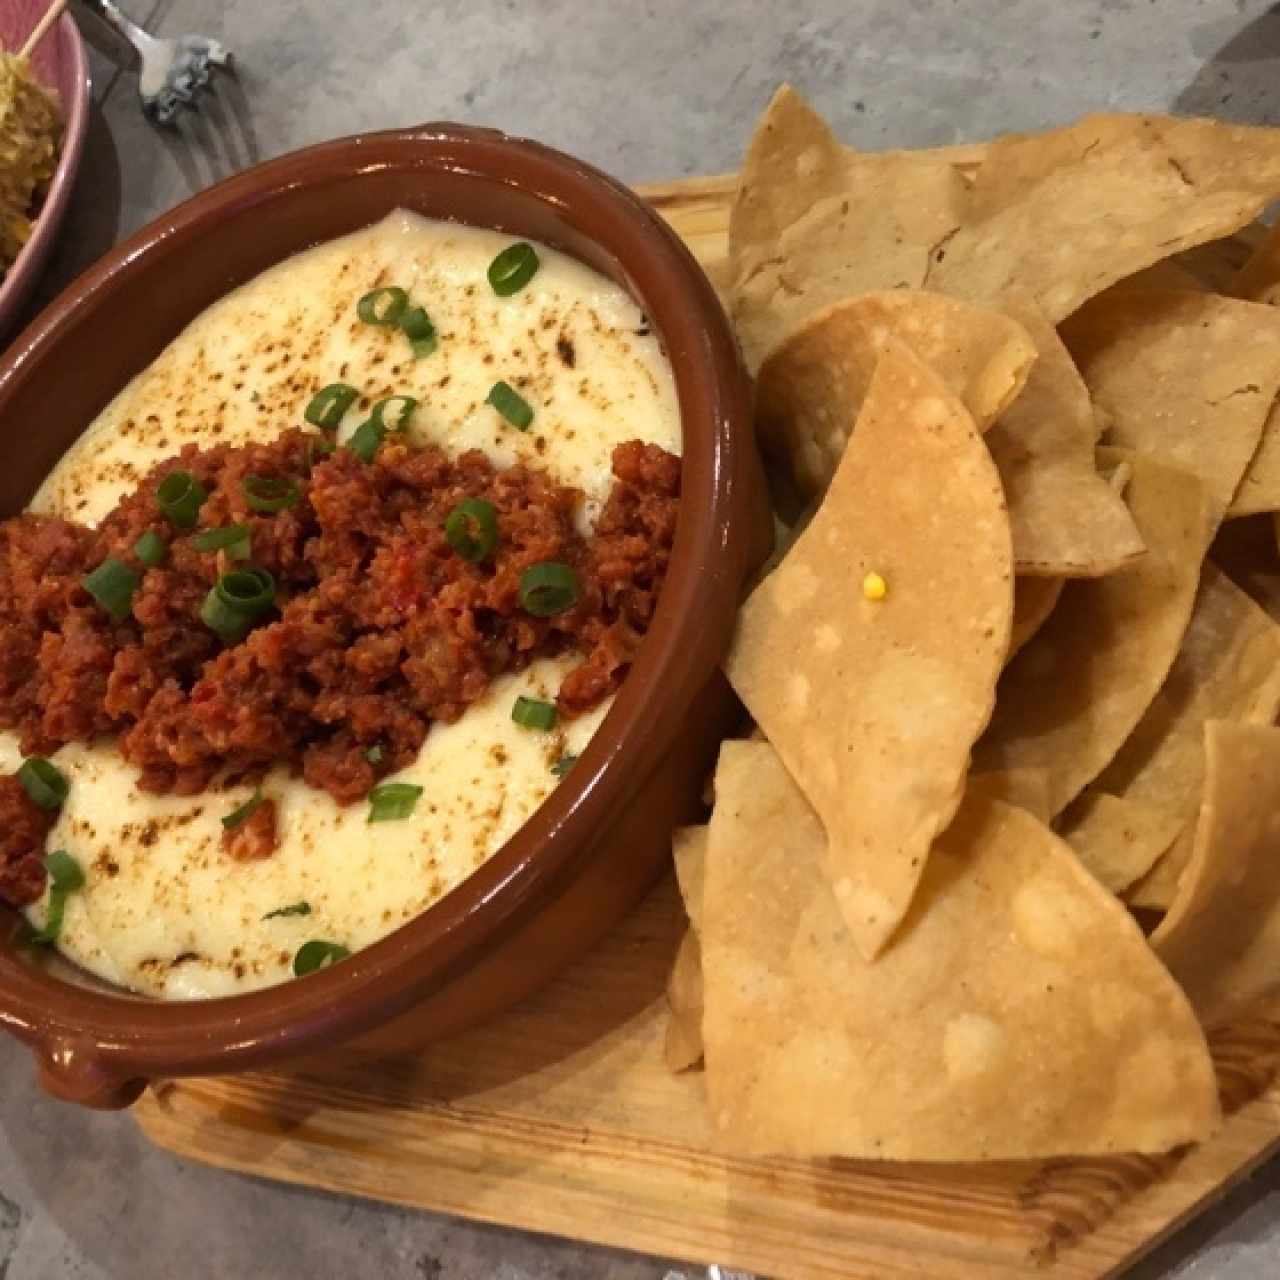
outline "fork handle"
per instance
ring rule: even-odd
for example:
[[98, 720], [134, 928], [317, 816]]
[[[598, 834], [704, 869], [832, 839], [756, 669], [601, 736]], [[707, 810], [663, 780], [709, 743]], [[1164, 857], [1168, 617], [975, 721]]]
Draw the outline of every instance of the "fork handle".
[[83, 7], [104, 21], [129, 42], [142, 57], [156, 41], [152, 36], [126, 16], [112, 0], [78, 0]]

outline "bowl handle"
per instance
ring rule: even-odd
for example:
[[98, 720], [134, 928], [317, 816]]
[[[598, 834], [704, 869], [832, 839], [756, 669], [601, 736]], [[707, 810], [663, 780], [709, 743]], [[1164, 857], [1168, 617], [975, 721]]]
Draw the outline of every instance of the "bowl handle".
[[144, 1092], [148, 1081], [114, 1072], [101, 1058], [95, 1057], [88, 1047], [71, 1040], [58, 1040], [41, 1047], [37, 1054], [39, 1080], [45, 1091], [55, 1098], [99, 1110], [120, 1110], [130, 1107]]

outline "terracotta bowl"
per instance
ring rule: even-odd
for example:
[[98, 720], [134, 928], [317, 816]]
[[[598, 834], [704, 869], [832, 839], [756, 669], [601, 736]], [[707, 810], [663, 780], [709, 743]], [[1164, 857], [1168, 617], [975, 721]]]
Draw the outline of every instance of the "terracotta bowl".
[[570, 775], [516, 835], [478, 871], [425, 913], [340, 966], [270, 990], [204, 1002], [156, 1003], [104, 985], [58, 958], [13, 947], [17, 914], [0, 916], [0, 1024], [32, 1048], [45, 1089], [61, 1098], [104, 1109], [128, 1105], [153, 1078], [230, 1072], [409, 1050], [491, 1016], [533, 991], [596, 942], [640, 899], [668, 862], [670, 829], [697, 813], [704, 779], [737, 708], [718, 671], [745, 578], [763, 556], [771, 533], [750, 423], [750, 391], [733, 336], [710, 284], [675, 234], [637, 196], [596, 170], [546, 147], [488, 131], [443, 124], [349, 138], [294, 153], [223, 182], [160, 218], [102, 260], [56, 300], [0, 359], [0, 516], [19, 512], [66, 448], [132, 375], [144, 368], [189, 321], [223, 294], [300, 249], [367, 225], [397, 207], [543, 240], [572, 254], [628, 287], [660, 333], [674, 369], [684, 433], [682, 510], [672, 564], [651, 631], [605, 722]]

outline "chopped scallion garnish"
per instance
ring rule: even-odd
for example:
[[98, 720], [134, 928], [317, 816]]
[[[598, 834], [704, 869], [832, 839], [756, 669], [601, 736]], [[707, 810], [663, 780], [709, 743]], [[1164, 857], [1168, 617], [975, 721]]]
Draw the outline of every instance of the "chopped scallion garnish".
[[486, 399], [505, 420], [518, 430], [526, 431], [534, 419], [534, 411], [527, 401], [505, 381], [498, 381], [492, 387]]
[[56, 942], [60, 936], [64, 922], [66, 902], [71, 893], [84, 887], [85, 877], [82, 867], [74, 857], [64, 850], [57, 850], [49, 854], [43, 861], [50, 880], [50, 890], [44, 928], [33, 935], [31, 941], [42, 944], [51, 944]]
[[313, 912], [309, 902], [302, 901], [270, 912], [261, 917], [263, 921], [279, 918], [300, 917], [308, 916]]
[[370, 823], [405, 819], [411, 816], [423, 791], [421, 786], [410, 784], [393, 782], [380, 785], [369, 792], [370, 809], [367, 821]]
[[331, 431], [337, 429], [346, 413], [357, 398], [359, 393], [356, 388], [345, 383], [337, 382], [324, 387], [314, 395], [304, 412], [304, 417], [307, 422], [324, 430]]
[[191, 545], [195, 550], [206, 553], [223, 551], [227, 553], [229, 559], [236, 560], [249, 559], [251, 552], [251, 530], [247, 524], [233, 524], [207, 530], [191, 538]]
[[156, 490], [157, 504], [168, 519], [177, 527], [187, 529], [195, 527], [200, 509], [207, 497], [207, 493], [200, 481], [190, 473], [179, 469], [167, 474]]
[[347, 442], [347, 448], [366, 463], [372, 462], [387, 433], [385, 429], [370, 419], [359, 425]]
[[221, 819], [224, 830], [234, 830], [248, 821], [264, 802], [265, 797], [260, 787], [246, 802]]
[[201, 620], [227, 644], [238, 643], [260, 617], [270, 611], [275, 601], [275, 585], [272, 576], [262, 568], [252, 567], [224, 573], [207, 595], [201, 609]]
[[32, 802], [42, 809], [50, 812], [58, 810], [65, 801], [69, 791], [69, 782], [63, 773], [47, 759], [40, 757], [31, 757], [24, 760], [17, 772], [17, 777]]
[[167, 543], [157, 534], [151, 530], [147, 530], [139, 538], [133, 548], [135, 557], [146, 567], [156, 567], [164, 561], [167, 553]]
[[370, 324], [382, 326], [394, 326], [399, 323], [408, 305], [408, 295], [404, 289], [394, 286], [387, 286], [373, 290], [361, 297], [357, 304], [357, 314], [362, 321]]
[[498, 543], [498, 530], [496, 510], [492, 503], [482, 499], [468, 498], [458, 503], [447, 518], [444, 526], [446, 539], [453, 550], [464, 559], [473, 563], [479, 563], [491, 557]]
[[251, 474], [243, 479], [241, 487], [247, 504], [254, 512], [272, 514], [293, 506], [300, 500], [301, 492], [297, 484], [288, 479]]
[[130, 615], [132, 604], [132, 598], [141, 582], [140, 576], [122, 561], [114, 557], [109, 557], [82, 580], [82, 586], [116, 622], [121, 622]]
[[436, 329], [424, 308], [416, 306], [405, 311], [400, 321], [400, 327], [407, 337], [414, 352], [415, 358], [421, 359], [433, 353], [438, 345], [438, 337]]
[[293, 971], [296, 977], [307, 976], [349, 957], [351, 953], [347, 947], [332, 942], [320, 940], [312, 940], [300, 947], [294, 958]]
[[524, 696], [518, 696], [513, 706], [511, 716], [513, 721], [523, 727], [543, 731], [553, 729], [557, 720], [557, 710], [554, 704]]
[[521, 605], [529, 613], [539, 617], [553, 616], [567, 611], [578, 601], [579, 587], [577, 576], [572, 567], [561, 562], [545, 561], [527, 567], [521, 575], [519, 593]]
[[[385, 431], [403, 431], [418, 402], [417, 398], [406, 395], [394, 395], [377, 401], [371, 408], [369, 420]], [[391, 421], [387, 420], [388, 411], [391, 415]]]
[[383, 748], [380, 744], [376, 744], [364, 750], [363, 754], [366, 761], [372, 765], [376, 766], [382, 763], [384, 756], [384, 752]]
[[578, 758], [577, 754], [569, 753], [564, 753], [551, 767], [551, 771], [554, 776], [561, 778], [567, 774], [576, 762]]
[[518, 242], [507, 247], [493, 259], [488, 268], [488, 279], [495, 294], [502, 296], [510, 296], [522, 289], [533, 277], [539, 268], [539, 260], [533, 246], [526, 242]]

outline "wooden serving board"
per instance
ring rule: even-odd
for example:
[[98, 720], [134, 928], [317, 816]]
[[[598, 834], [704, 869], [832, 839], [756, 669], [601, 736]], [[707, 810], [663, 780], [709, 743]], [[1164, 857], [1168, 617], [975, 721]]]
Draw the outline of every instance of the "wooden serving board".
[[[1164, 1156], [940, 1166], [725, 1158], [711, 1152], [700, 1073], [672, 1076], [663, 1065], [664, 985], [685, 918], [673, 883], [662, 884], [618, 932], [554, 985], [502, 1019], [418, 1056], [324, 1077], [262, 1075], [165, 1082], [138, 1103], [135, 1114], [151, 1140], [180, 1155], [245, 1173], [639, 1251], [754, 1271], [785, 1280], [925, 1276], [938, 1280], [1024, 1276], [1032, 1267], [1067, 1280], [1112, 1275], [1160, 1241], [1280, 1147], [1280, 1017], [1233, 1028], [1214, 1044], [1228, 1122], [1211, 1144]], [[731, 178], [687, 180], [644, 191], [722, 285]], [[1246, 238], [1199, 252], [1192, 266], [1206, 278], [1238, 265], [1247, 251]]]

